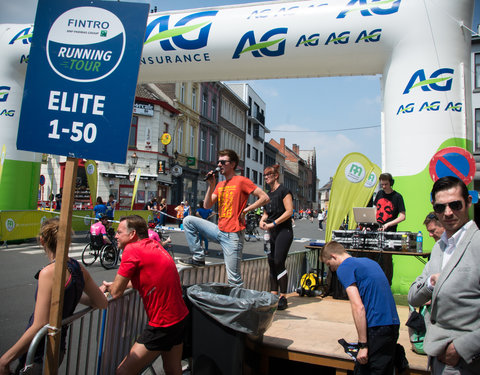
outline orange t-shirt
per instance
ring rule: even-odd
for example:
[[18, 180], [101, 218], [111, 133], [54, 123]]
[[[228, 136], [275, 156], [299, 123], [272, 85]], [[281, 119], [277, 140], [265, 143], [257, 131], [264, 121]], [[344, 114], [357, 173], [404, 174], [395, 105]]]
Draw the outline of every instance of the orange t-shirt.
[[221, 231], [231, 233], [240, 231], [245, 229], [245, 225], [244, 220], [240, 220], [241, 213], [247, 204], [248, 196], [258, 187], [249, 179], [242, 176], [235, 176], [227, 181], [222, 181], [218, 183], [213, 193], [218, 196], [218, 226]]

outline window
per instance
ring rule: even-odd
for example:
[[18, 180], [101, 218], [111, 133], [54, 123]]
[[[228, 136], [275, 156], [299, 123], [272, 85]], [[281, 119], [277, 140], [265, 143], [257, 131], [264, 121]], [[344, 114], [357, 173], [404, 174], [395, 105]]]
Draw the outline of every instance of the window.
[[207, 132], [204, 130], [202, 130], [200, 136], [200, 157], [202, 161], [207, 161]]
[[190, 151], [189, 149], [190, 155], [194, 155], [195, 153], [195, 147], [194, 149], [195, 141], [195, 129], [192, 125], [190, 128]]
[[212, 102], [212, 106], [211, 119], [215, 122], [216, 122], [217, 114], [217, 104], [216, 99], [213, 99]]
[[138, 118], [137, 116], [133, 116], [132, 118], [129, 136], [129, 140], [128, 147], [135, 148], [136, 146], [137, 135], [138, 127]]
[[480, 109], [475, 108], [475, 152], [480, 152]]
[[244, 177], [250, 178], [250, 168], [247, 167], [246, 170], [246, 176]]
[[248, 104], [249, 108], [248, 111], [248, 115], [251, 115], [252, 111], [252, 98], [250, 97], [248, 97]]
[[211, 136], [210, 134], [210, 143], [209, 156], [209, 160], [210, 162], [214, 162], [216, 159], [216, 146], [215, 148], [216, 140], [216, 136], [212, 134]]
[[251, 135], [252, 131], [252, 126], [250, 120], [248, 123], [248, 134]]
[[208, 94], [206, 93], [205, 92], [202, 96], [202, 115], [206, 117], [208, 114]]
[[192, 88], [192, 108], [195, 112], [196, 108], [196, 99], [197, 101], [196, 94], [196, 88]]
[[256, 170], [252, 170], [252, 180], [256, 185], [258, 182], [258, 172]]
[[263, 178], [262, 173], [259, 173], [259, 184], [263, 184]]
[[252, 157], [250, 156], [251, 154], [251, 148], [250, 144], [247, 144], [247, 158], [248, 158]]
[[263, 164], [263, 152], [260, 152], [260, 162], [259, 160], [260, 164]]
[[185, 103], [185, 83], [181, 83], [180, 90], [180, 102]]
[[480, 53], [476, 53], [474, 56], [475, 74], [474, 90], [475, 89], [480, 89]]
[[252, 147], [253, 151], [252, 160], [259, 162], [258, 161], [258, 149], [257, 149], [254, 147]]
[[178, 151], [179, 153], [183, 153], [183, 124], [180, 124], [178, 130], [177, 145]]

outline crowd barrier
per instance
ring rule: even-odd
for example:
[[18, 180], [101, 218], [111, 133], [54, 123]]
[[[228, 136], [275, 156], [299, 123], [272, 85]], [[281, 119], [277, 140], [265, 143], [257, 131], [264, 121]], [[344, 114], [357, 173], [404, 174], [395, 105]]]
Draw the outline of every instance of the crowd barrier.
[[[60, 216], [60, 212], [56, 211], [38, 210], [24, 210], [22, 211], [0, 211], [0, 242], [23, 240], [36, 238], [40, 230], [41, 224], [46, 220], [52, 217]], [[74, 210], [72, 214], [72, 231], [88, 231], [95, 217], [94, 211], [86, 210]], [[116, 210], [114, 213], [114, 221], [118, 221], [120, 217], [136, 214], [144, 218], [147, 222], [153, 219], [152, 211], [140, 210]]]
[[[90, 308], [85, 308], [62, 322], [64, 326], [69, 326], [69, 332], [67, 338], [67, 351], [63, 362], [59, 369], [58, 374], [70, 374], [74, 375], [85, 374], [109, 375], [114, 373], [115, 369], [127, 353], [146, 323], [146, 316], [140, 296], [136, 290], [128, 289], [121, 298], [109, 300], [108, 308], [102, 311]], [[269, 270], [266, 257], [246, 260], [242, 262], [242, 272], [245, 288], [262, 291], [269, 290]], [[219, 263], [200, 268], [183, 268], [179, 270], [180, 280], [184, 286], [209, 282], [226, 282], [225, 268], [223, 263]], [[294, 291], [299, 285], [301, 277], [307, 268], [313, 268], [316, 263], [317, 251], [304, 251], [290, 253], [287, 259], [286, 266], [289, 277], [288, 292]], [[36, 346], [34, 342], [40, 341], [47, 331], [46, 326], [37, 335], [29, 349], [29, 354], [27, 358], [27, 365], [32, 362]]]

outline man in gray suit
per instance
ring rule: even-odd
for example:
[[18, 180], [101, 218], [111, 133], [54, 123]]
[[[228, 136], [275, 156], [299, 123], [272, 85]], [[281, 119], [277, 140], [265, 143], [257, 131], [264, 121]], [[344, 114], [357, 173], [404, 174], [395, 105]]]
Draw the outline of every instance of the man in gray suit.
[[431, 192], [433, 208], [445, 231], [432, 250], [431, 258], [420, 275], [410, 287], [408, 298], [410, 304], [418, 307], [431, 300], [431, 312], [426, 314], [427, 331], [424, 343], [424, 350], [429, 355], [432, 374], [456, 374], [467, 375], [480, 374], [480, 239], [480, 232], [476, 224], [469, 220], [468, 213], [472, 199], [465, 184], [456, 177], [443, 177], [436, 181]]

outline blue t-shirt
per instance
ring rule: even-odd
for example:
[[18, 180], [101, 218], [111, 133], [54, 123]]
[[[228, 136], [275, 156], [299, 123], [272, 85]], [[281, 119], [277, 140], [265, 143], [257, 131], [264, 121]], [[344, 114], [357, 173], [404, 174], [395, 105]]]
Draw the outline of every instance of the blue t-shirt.
[[399, 320], [394, 299], [387, 279], [381, 267], [373, 260], [366, 258], [357, 258], [351, 257], [344, 260], [337, 270], [337, 275], [342, 285], [346, 288], [355, 283], [357, 287], [366, 311], [367, 325], [369, 327], [388, 325], [399, 325]]
[[97, 218], [99, 218], [103, 215], [101, 214], [106, 214], [107, 209], [106, 205], [102, 204], [98, 204], [94, 207], [95, 217]]
[[208, 209], [200, 207], [196, 209], [199, 214], [203, 219], [207, 219], [211, 214], [213, 211], [212, 209]]

